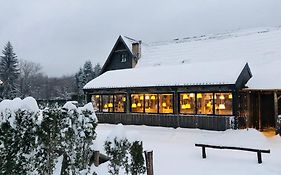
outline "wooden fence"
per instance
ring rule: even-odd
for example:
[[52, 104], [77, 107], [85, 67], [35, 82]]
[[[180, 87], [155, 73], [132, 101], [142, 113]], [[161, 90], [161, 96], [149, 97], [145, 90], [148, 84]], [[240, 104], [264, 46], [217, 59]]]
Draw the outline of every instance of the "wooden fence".
[[119, 113], [96, 113], [99, 123], [103, 123], [116, 124], [121, 123], [125, 125], [139, 125], [156, 126], [171, 127], [178, 128], [176, 127], [187, 128], [198, 128], [202, 129], [222, 131], [232, 128], [232, 122], [233, 116], [213, 116], [191, 115], [186, 115], [164, 114], [151, 114]]

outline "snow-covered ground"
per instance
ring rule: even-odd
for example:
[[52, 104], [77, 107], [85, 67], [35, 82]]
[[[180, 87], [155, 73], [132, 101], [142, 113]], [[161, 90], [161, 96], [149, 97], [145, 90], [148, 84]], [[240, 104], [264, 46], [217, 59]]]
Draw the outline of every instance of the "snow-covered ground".
[[[154, 171], [155, 175], [182, 175], [186, 174], [207, 175], [218, 175], [222, 174], [233, 175], [241, 174], [254, 175], [273, 175], [280, 174], [281, 170], [281, 137], [277, 136], [269, 138], [266, 137], [261, 133], [253, 129], [245, 130], [229, 130], [222, 132], [201, 130], [197, 129], [190, 129], [178, 128], [178, 129], [158, 127], [138, 126], [124, 126], [127, 135], [138, 135], [143, 141], [145, 151], [146, 150], [153, 150], [154, 154]], [[270, 149], [271, 153], [269, 154], [262, 154], [263, 163], [258, 165], [256, 153], [230, 150], [219, 150], [207, 149], [207, 159], [202, 159], [201, 148], [195, 147], [194, 143], [205, 143], [221, 145], [241, 146], [253, 148], [257, 148]], [[99, 124], [96, 130], [97, 132], [97, 136], [96, 143], [100, 150], [103, 150], [103, 144], [106, 138], [117, 125]], [[107, 165], [106, 163], [97, 168], [97, 173], [100, 175], [107, 174]]]

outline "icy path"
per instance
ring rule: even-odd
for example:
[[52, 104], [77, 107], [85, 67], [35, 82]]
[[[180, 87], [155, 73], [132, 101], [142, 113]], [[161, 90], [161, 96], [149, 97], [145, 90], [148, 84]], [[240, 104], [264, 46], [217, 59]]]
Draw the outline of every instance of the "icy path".
[[[230, 175], [244, 174], [251, 175], [271, 175], [275, 175], [281, 173], [281, 137], [278, 136], [270, 138], [266, 138], [260, 133], [253, 129], [247, 130], [229, 130], [224, 132], [208, 131], [196, 129], [177, 129], [157, 127], [139, 126], [125, 126], [126, 132], [130, 134], [136, 134], [140, 135], [146, 150], [154, 150], [154, 170], [156, 175], [175, 175], [194, 174], [198, 175], [202, 174], [215, 175], [225, 174]], [[207, 159], [203, 160], [201, 156], [201, 149], [194, 146], [195, 143], [207, 143], [246, 147], [270, 149], [271, 153], [262, 155], [263, 160], [263, 164], [258, 164], [256, 153], [227, 150], [215, 150], [207, 149]], [[105, 139], [116, 125], [99, 124], [97, 128], [97, 143], [101, 150]], [[107, 170], [106, 164], [98, 168], [98, 174], [106, 174]]]

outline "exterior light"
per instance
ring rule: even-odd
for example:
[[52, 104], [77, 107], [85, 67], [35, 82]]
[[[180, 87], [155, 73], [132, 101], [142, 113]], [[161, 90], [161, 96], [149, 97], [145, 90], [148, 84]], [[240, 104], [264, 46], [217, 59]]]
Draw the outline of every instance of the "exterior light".
[[186, 94], [184, 94], [183, 97], [184, 101], [186, 99], [188, 99], [188, 95]]
[[151, 96], [151, 100], [155, 100], [157, 98], [154, 96], [155, 95]]
[[190, 93], [189, 97], [190, 96], [192, 98], [196, 97], [195, 96], [195, 94], [194, 93]]
[[114, 107], [113, 106], [113, 103], [109, 103], [108, 106], [110, 108]]
[[222, 100], [226, 99], [225, 98], [223, 94], [221, 94], [219, 98]]
[[166, 102], [163, 102], [162, 105], [164, 107], [166, 107], [167, 106]]
[[140, 97], [140, 100], [143, 100], [144, 99], [142, 94]]
[[232, 97], [232, 93], [230, 93], [228, 97], [230, 99], [234, 98]]
[[124, 103], [126, 101], [126, 97], [124, 97], [122, 99]]
[[200, 93], [198, 93], [197, 96], [197, 98], [202, 98], [202, 94]]
[[219, 109], [221, 110], [226, 109], [225, 104], [220, 104], [218, 108]]
[[149, 100], [149, 96], [148, 95], [144, 97], [146, 98], [144, 99]]
[[141, 103], [140, 102], [136, 104], [138, 105], [136, 106], [141, 107]]

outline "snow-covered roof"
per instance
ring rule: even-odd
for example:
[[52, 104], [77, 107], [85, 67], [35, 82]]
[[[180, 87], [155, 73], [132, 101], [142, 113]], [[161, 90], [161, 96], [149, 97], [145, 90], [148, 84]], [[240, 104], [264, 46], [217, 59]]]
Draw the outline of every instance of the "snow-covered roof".
[[138, 42], [140, 42], [132, 38], [122, 35], [121, 36], [121, 37], [127, 46], [130, 50], [131, 52], [132, 50], [132, 44]]
[[187, 64], [167, 66], [147, 67], [142, 67], [131, 69], [124, 69], [120, 70], [108, 71], [96, 78], [92, 80], [84, 86], [84, 89], [95, 89], [112, 88], [135, 87], [167, 86], [197, 85], [205, 85], [228, 84], [235, 84], [235, 83], [246, 63], [234, 61], [223, 61], [219, 62], [202, 62], [191, 64]]
[[251, 68], [253, 75], [252, 79], [248, 83], [249, 88], [256, 89], [281, 89], [281, 81], [279, 81], [281, 73], [281, 27], [272, 27], [270, 28], [258, 28], [220, 34], [210, 35], [205, 35], [194, 37], [187, 37], [183, 39], [176, 39], [172, 41], [168, 41], [153, 43], [146, 43], [142, 45], [142, 56], [137, 65], [137, 67], [145, 67], [169, 65], [188, 64], [192, 64], [198, 62], [218, 62], [224, 60], [235, 60], [240, 61], [243, 63], [248, 62]]
[[[227, 60], [228, 61], [240, 62], [242, 64], [249, 63], [253, 77], [249, 81], [247, 85], [252, 89], [281, 89], [281, 81], [279, 81], [281, 73], [281, 27], [273, 27], [269, 28], [257, 28], [219, 34], [188, 37], [181, 39], [175, 39], [171, 41], [167, 41], [150, 43], [142, 42], [141, 47], [141, 57], [136, 66], [135, 70], [111, 71], [94, 80], [100, 84], [91, 87], [105, 87], [110, 86], [110, 82], [113, 87], [126, 86], [137, 86], [158, 85], [163, 84], [168, 85], [196, 83], [204, 83], [232, 82], [233, 80], [227, 76], [230, 79], [213, 79], [209, 76], [203, 78], [200, 76], [207, 72], [212, 75], [219, 74], [228, 74], [232, 72], [232, 65], [222, 71], [217, 71], [218, 65]], [[213, 69], [203, 69], [195, 70], [196, 74], [191, 71], [180, 72], [176, 70], [178, 65], [182, 65], [182, 68], [186, 66], [190, 71], [199, 64], [206, 65], [214, 65]], [[132, 49], [132, 44], [135, 40], [125, 36], [121, 36], [124, 41], [130, 50]], [[166, 66], [170, 68], [174, 72], [165, 73]], [[179, 80], [179, 78], [173, 79], [175, 77], [179, 77], [180, 74], [188, 76]], [[148, 80], [139, 82], [138, 76]], [[105, 81], [109, 81], [104, 83], [98, 82], [106, 76]], [[171, 80], [170, 74], [176, 74]], [[117, 82], [114, 82], [114, 78], [117, 78]], [[89, 88], [89, 84], [84, 87]], [[125, 77], [127, 79], [119, 79]], [[126, 82], [130, 80], [131, 82]]]

